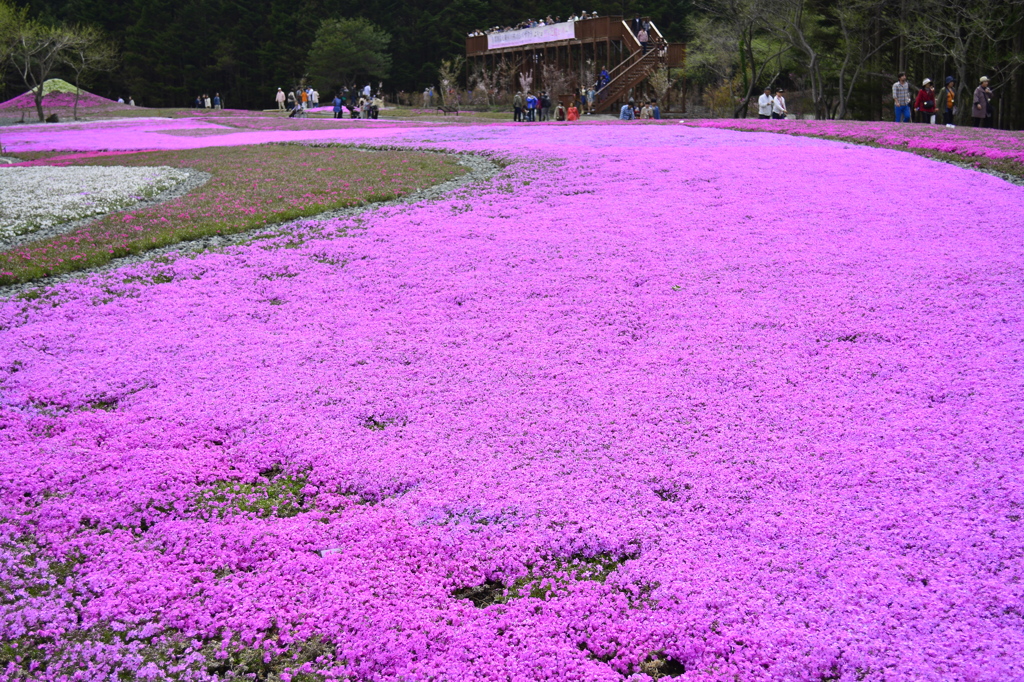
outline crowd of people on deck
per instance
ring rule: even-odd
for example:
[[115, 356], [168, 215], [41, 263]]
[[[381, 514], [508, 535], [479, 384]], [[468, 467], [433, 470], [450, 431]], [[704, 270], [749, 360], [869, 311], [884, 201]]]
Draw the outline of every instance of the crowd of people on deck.
[[[513, 26], [497, 26], [481, 30], [475, 30], [468, 33], [469, 37], [485, 36], [491, 34], [500, 33], [562, 23], [564, 21], [560, 17], [548, 15], [545, 19], [527, 19]], [[579, 15], [573, 14], [564, 22], [573, 22], [598, 18], [597, 12], [591, 12], [583, 11]]]
[[[361, 89], [344, 87], [337, 92], [331, 103], [334, 118], [342, 120], [348, 112], [350, 119], [377, 119], [384, 104], [382, 95], [379, 91], [374, 93], [371, 85], [367, 84]], [[297, 86], [286, 92], [279, 87], [275, 96], [278, 111], [289, 111], [289, 118], [299, 118], [305, 116], [307, 111], [321, 106], [320, 93], [310, 86], [301, 87]]]
[[[911, 94], [911, 86], [905, 72], [901, 72], [892, 87], [892, 96], [894, 108], [894, 121], [898, 123], [912, 121], [912, 109], [922, 123], [936, 124], [940, 112], [943, 124], [949, 128], [955, 127], [954, 121], [961, 108], [957, 100], [956, 79], [952, 76], [946, 76], [941, 92], [936, 92], [935, 86], [930, 78], [925, 78], [912, 101]], [[993, 127], [995, 115], [991, 82], [987, 76], [982, 76], [974, 91], [971, 103], [971, 115], [975, 127]]]

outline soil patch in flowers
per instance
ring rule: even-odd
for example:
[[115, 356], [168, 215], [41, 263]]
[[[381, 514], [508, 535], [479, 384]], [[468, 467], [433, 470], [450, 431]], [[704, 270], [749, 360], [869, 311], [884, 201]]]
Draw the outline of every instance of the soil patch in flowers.
[[65, 162], [74, 165], [123, 166], [165, 166], [195, 169], [210, 174], [211, 180], [196, 191], [157, 206], [114, 213], [59, 236], [29, 243], [0, 253], [0, 284], [13, 284], [105, 265], [112, 259], [209, 236], [240, 233], [269, 223], [284, 222], [332, 210], [395, 199], [466, 172], [454, 159], [436, 154], [392, 151], [370, 153], [343, 147], [312, 148], [298, 145], [263, 145], [242, 147], [155, 152], [112, 156], [85, 156]]

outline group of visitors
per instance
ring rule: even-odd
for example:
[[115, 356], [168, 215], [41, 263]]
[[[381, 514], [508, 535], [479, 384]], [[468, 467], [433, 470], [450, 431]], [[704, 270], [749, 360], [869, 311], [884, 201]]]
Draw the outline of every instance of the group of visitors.
[[319, 106], [319, 92], [308, 86], [304, 87], [296, 86], [286, 93], [279, 87], [275, 96], [278, 110], [283, 111], [287, 110], [293, 113], [290, 117], [301, 116], [301, 112]]
[[620, 108], [619, 119], [625, 121], [650, 119], [661, 120], [661, 111], [656, 101], [652, 100], [642, 103], [635, 102], [634, 98], [630, 98], [628, 102]]
[[[919, 114], [922, 123], [933, 124], [937, 123], [937, 114], [941, 111], [943, 123], [949, 128], [954, 128], [954, 119], [960, 110], [956, 96], [956, 82], [954, 76], [946, 76], [941, 93], [937, 93], [931, 78], [925, 78], [913, 102], [913, 111]], [[982, 76], [974, 92], [971, 107], [971, 113], [975, 127], [993, 127], [994, 121], [993, 93], [990, 80], [987, 76]], [[910, 85], [905, 72], [899, 72], [897, 81], [892, 85], [892, 96], [894, 107], [894, 121], [898, 123], [911, 121], [911, 106]]]
[[[471, 31], [468, 35], [469, 37], [484, 36], [492, 34], [538, 27], [541, 26], [563, 23], [560, 17], [548, 15], [545, 19], [527, 19], [513, 26], [496, 26], [488, 29]], [[597, 12], [589, 13], [584, 11], [578, 15], [574, 14], [564, 21], [568, 22], [574, 22], [598, 18]]]
[[347, 90], [343, 90], [336, 95], [333, 101], [334, 118], [343, 119], [346, 107], [349, 111], [350, 118], [355, 119], [359, 118], [377, 120], [380, 112], [384, 108], [384, 103], [380, 93], [373, 94], [368, 84], [358, 96], [357, 100], [353, 104], [349, 104], [349, 94]]
[[541, 92], [538, 97], [529, 91], [523, 93], [517, 92], [513, 98], [514, 122], [541, 122], [550, 120], [552, 102], [547, 92]]
[[[374, 94], [371, 87], [368, 83], [363, 89], [344, 87], [338, 91], [332, 101], [332, 110], [336, 119], [344, 118], [347, 110], [352, 118], [377, 119], [384, 105], [381, 93]], [[302, 118], [308, 110], [320, 106], [320, 92], [309, 86], [301, 87], [297, 86], [286, 93], [282, 88], [278, 88], [275, 99], [279, 111], [290, 111], [289, 118]]]
[[773, 89], [767, 85], [758, 100], [758, 115], [760, 119], [784, 119], [787, 115], [786, 102], [784, 96], [784, 90], [780, 88]]
[[208, 94], [198, 95], [193, 102], [193, 108], [198, 109], [223, 109], [223, 102], [219, 93], [215, 93], [212, 99]]

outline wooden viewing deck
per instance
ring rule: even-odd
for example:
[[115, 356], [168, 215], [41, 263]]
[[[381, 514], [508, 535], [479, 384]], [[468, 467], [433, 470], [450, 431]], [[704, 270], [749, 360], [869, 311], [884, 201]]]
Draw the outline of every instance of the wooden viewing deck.
[[[681, 43], [668, 43], [652, 21], [648, 52], [643, 56], [640, 44], [624, 17], [615, 15], [555, 25], [549, 28], [562, 39], [547, 40], [542, 37], [525, 44], [489, 47], [488, 35], [466, 37], [466, 58], [471, 68], [494, 69], [503, 61], [515, 65], [517, 73], [528, 73], [532, 77], [535, 90], [543, 89], [543, 65], [552, 65], [566, 72], [571, 78], [574, 91], [584, 85], [590, 87], [603, 66], [607, 68], [612, 80], [600, 91], [595, 111], [604, 111], [627, 99], [631, 91], [661, 67], [680, 68], [685, 66], [686, 45]], [[495, 42], [509, 38], [518, 38], [507, 33], [494, 34]], [[562, 100], [570, 98], [572, 93], [551, 93]]]

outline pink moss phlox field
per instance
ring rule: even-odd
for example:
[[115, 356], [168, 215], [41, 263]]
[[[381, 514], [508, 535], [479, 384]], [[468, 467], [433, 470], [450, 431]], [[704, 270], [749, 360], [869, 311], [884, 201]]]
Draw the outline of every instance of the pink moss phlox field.
[[854, 142], [877, 144], [889, 147], [926, 150], [968, 157], [979, 157], [997, 161], [1007, 159], [1024, 165], [1024, 133], [989, 129], [979, 129], [961, 126], [952, 129], [939, 125], [898, 124], [889, 122], [782, 120], [742, 119], [705, 119], [686, 123], [707, 128], [722, 128], [760, 132], [772, 132], [799, 135], [817, 135], [845, 139]]
[[371, 142], [378, 138], [389, 137], [405, 128], [420, 129], [423, 123], [394, 123], [386, 121], [335, 121], [331, 119], [314, 119], [298, 120], [252, 117], [240, 123], [239, 118], [230, 118], [230, 127], [204, 117], [174, 119], [160, 118], [111, 120], [93, 123], [68, 123], [20, 127], [4, 131], [3, 144], [10, 152], [81, 151], [179, 150], [215, 146], [234, 146], [275, 142], [316, 141], [348, 143]]
[[[264, 650], [268, 660], [312, 642], [327, 642], [333, 654], [302, 665], [335, 680], [644, 680], [638, 666], [649, 657], [675, 660], [688, 680], [1011, 680], [1024, 678], [1024, 474], [1021, 465], [1024, 341], [1024, 190], [994, 177], [898, 152], [819, 140], [665, 126], [479, 126], [396, 132], [391, 142], [492, 154], [511, 162], [495, 179], [431, 203], [390, 207], [223, 253], [129, 267], [57, 288], [45, 299], [0, 304], [0, 581], [18, 597], [0, 604], [0, 640], [31, 641], [48, 655], [47, 681], [59, 665], [98, 680], [141, 669], [146, 679], [216, 679], [203, 664], [203, 647]], [[459, 590], [500, 584], [514, 590], [480, 609]], [[25, 553], [70, 569], [40, 587]], [[288, 502], [260, 508], [261, 492], [297, 480]], [[582, 579], [566, 566], [606, 565], [606, 579]], [[176, 655], [155, 662], [144, 655], [163, 646]]]

